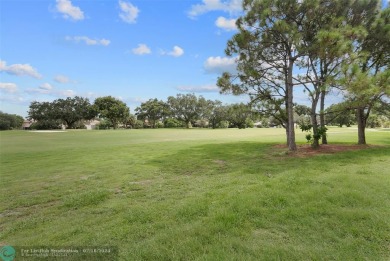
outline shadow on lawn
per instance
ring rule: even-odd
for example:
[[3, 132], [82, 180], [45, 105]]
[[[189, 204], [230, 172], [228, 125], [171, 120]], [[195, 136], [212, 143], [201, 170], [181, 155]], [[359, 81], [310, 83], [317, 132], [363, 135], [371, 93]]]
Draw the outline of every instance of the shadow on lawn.
[[151, 164], [158, 166], [163, 172], [182, 175], [211, 175], [236, 172], [244, 174], [261, 174], [270, 177], [278, 173], [298, 168], [302, 168], [303, 165], [311, 166], [316, 166], [320, 164], [324, 169], [331, 169], [335, 162], [340, 162], [357, 163], [370, 157], [382, 156], [390, 153], [390, 147], [386, 146], [365, 148], [361, 150], [351, 150], [338, 152], [331, 154], [322, 154], [310, 155], [307, 157], [294, 156], [293, 154], [288, 153], [287, 149], [279, 147], [274, 144], [254, 142], [234, 142], [236, 143], [214, 144], [210, 144], [186, 148], [168, 156], [152, 160]]

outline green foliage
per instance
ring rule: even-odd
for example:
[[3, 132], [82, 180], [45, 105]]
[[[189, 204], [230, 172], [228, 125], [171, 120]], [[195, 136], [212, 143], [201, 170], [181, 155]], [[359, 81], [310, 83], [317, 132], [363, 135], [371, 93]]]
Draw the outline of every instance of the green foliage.
[[168, 118], [164, 120], [164, 127], [167, 128], [176, 128], [183, 127], [183, 123], [180, 121], [174, 118]]
[[117, 128], [119, 123], [123, 123], [126, 122], [130, 114], [129, 109], [125, 103], [111, 96], [106, 96], [104, 97], [100, 97], [95, 100], [94, 105], [98, 113], [100, 118], [105, 118], [110, 120], [112, 124], [114, 129], [116, 129]]
[[351, 125], [356, 123], [356, 119], [354, 111], [352, 108], [352, 104], [348, 102], [341, 102], [343, 103], [333, 104], [326, 109], [325, 111], [325, 115], [326, 123], [329, 125], [337, 126], [341, 127], [344, 125], [348, 127], [352, 126]]
[[53, 120], [47, 119], [49, 120], [40, 120], [31, 124], [30, 128], [34, 130], [46, 130], [57, 129], [61, 129], [62, 125], [61, 121], [57, 120]]
[[381, 127], [382, 123], [380, 117], [378, 115], [372, 114], [368, 117], [367, 122], [367, 127], [372, 128], [376, 128]]
[[54, 114], [53, 113], [53, 107], [51, 103], [49, 102], [44, 102], [32, 101], [29, 107], [28, 116], [30, 120], [32, 119], [36, 121], [51, 120], [55, 120], [56, 118]]
[[152, 128], [157, 128], [157, 125], [158, 121], [169, 115], [169, 106], [165, 102], [157, 100], [158, 99], [151, 99], [147, 101], [143, 103], [142, 102], [140, 106], [135, 109], [137, 117], [137, 119], [144, 120], [148, 120], [148, 121], [151, 125]]
[[209, 123], [213, 129], [218, 128], [219, 128], [224, 125], [222, 122], [227, 120], [228, 118], [228, 113], [227, 111], [228, 107], [221, 104], [223, 103], [219, 101], [210, 102], [210, 107], [211, 110], [208, 116], [209, 122]]
[[99, 124], [98, 127], [99, 130], [105, 130], [109, 129], [113, 127], [113, 125], [111, 121], [107, 119], [101, 119]]
[[306, 132], [305, 137], [308, 143], [311, 143], [313, 146], [315, 141], [316, 139], [317, 141], [322, 137], [327, 135], [327, 127], [317, 126], [317, 132], [315, 133], [313, 133], [313, 125], [311, 124], [303, 124], [298, 126], [300, 128], [302, 132]]
[[254, 123], [252, 119], [248, 118], [245, 120], [246, 129], [247, 128], [253, 128], [254, 127]]
[[133, 127], [135, 128], [133, 129], [140, 129], [144, 128], [144, 121], [140, 120], [136, 120]]
[[78, 124], [78, 126], [73, 126], [76, 124], [84, 120], [90, 120], [94, 118], [97, 113], [94, 107], [90, 103], [88, 99], [77, 96], [73, 97], [74, 98], [69, 97], [65, 99], [57, 99], [52, 102], [41, 102], [33, 101], [30, 105], [28, 115], [29, 113], [29, 118], [42, 123], [38, 124], [39, 126], [44, 127], [45, 125], [50, 126], [49, 122], [59, 121], [65, 125], [69, 128], [80, 128], [82, 124]]
[[156, 121], [155, 128], [164, 128], [164, 123], [160, 121], [158, 121], [157, 123]]
[[90, 120], [94, 118], [97, 114], [94, 107], [90, 103], [88, 99], [77, 96], [73, 97], [74, 98], [69, 97], [65, 99], [58, 99], [52, 102], [50, 106], [52, 110], [51, 114], [53, 119], [60, 120], [70, 129], [76, 127], [73, 125], [80, 121], [85, 120]]
[[227, 111], [228, 118], [227, 118], [230, 124], [229, 128], [230, 127], [232, 127], [241, 129], [245, 129], [247, 126], [247, 120], [253, 115], [253, 111], [252, 111], [250, 106], [246, 105], [247, 104], [239, 103], [241, 104], [237, 104], [229, 105]]
[[181, 94], [177, 94], [175, 98], [172, 96], [168, 97], [168, 103], [170, 107], [171, 115], [177, 119], [185, 123], [187, 128], [192, 127], [191, 122], [195, 122], [196, 120], [201, 119], [204, 115], [208, 113], [209, 109], [210, 102], [205, 99], [204, 97], [200, 96], [198, 97], [194, 94], [187, 94], [185, 95]]
[[228, 128], [229, 126], [229, 122], [225, 120], [226, 121], [220, 121], [216, 126], [216, 128]]
[[125, 128], [136, 128], [133, 126], [135, 126], [137, 119], [135, 116], [136, 115], [130, 114], [129, 115], [126, 119], [125, 119], [123, 123]]
[[4, 130], [19, 129], [21, 128], [24, 121], [23, 117], [15, 114], [10, 114], [4, 113], [0, 111], [0, 130]]

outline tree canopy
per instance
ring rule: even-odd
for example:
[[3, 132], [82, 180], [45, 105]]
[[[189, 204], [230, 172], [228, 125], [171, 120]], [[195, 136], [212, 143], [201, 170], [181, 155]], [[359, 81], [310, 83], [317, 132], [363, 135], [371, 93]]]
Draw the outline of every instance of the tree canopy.
[[109, 119], [112, 124], [114, 129], [116, 129], [117, 128], [119, 123], [127, 121], [127, 119], [130, 114], [130, 113], [129, 109], [125, 103], [111, 96], [106, 96], [104, 97], [100, 97], [95, 99], [94, 105], [98, 113], [98, 117]]

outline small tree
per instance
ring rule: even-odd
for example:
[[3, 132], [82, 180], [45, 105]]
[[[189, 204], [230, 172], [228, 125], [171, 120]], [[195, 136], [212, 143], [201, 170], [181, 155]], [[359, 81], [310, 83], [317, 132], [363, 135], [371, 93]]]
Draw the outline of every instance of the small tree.
[[358, 127], [358, 144], [366, 144], [365, 128], [369, 117], [374, 105], [378, 102], [385, 102], [386, 97], [390, 97], [390, 28], [390, 9], [389, 7], [376, 14], [370, 16], [368, 22], [364, 24], [366, 35], [362, 38], [355, 42], [355, 55], [350, 55], [344, 65], [342, 77], [340, 81], [341, 85], [345, 87], [346, 97], [353, 105], [356, 111], [356, 119]]

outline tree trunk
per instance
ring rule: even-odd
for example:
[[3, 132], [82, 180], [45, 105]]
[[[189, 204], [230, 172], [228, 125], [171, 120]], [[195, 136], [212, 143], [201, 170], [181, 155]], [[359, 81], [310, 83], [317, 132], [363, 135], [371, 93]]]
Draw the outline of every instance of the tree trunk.
[[356, 116], [358, 127], [358, 144], [361, 145], [365, 145], [366, 143], [365, 130], [366, 126], [366, 122], [364, 112], [364, 108], [358, 108], [356, 111]]
[[[325, 90], [323, 90], [321, 91], [320, 104], [320, 126], [321, 128], [325, 128], [325, 116], [324, 112], [325, 104], [325, 97], [326, 93]], [[328, 144], [327, 139], [326, 132], [323, 136], [322, 134], [322, 144]]]
[[289, 137], [288, 126], [287, 124], [285, 128], [287, 141], [286, 145], [289, 146]]
[[295, 139], [294, 119], [293, 102], [293, 66], [294, 62], [291, 58], [289, 61], [287, 81], [287, 112], [288, 118], [287, 129], [286, 127], [288, 134], [288, 146], [290, 151], [296, 151], [297, 149]]
[[313, 130], [313, 137], [312, 147], [316, 149], [319, 147], [319, 141], [320, 137], [318, 135], [318, 127], [316, 111], [317, 107], [318, 101], [320, 97], [319, 93], [316, 91], [314, 98], [313, 96], [311, 111], [311, 122]]
[[186, 124], [186, 128], [188, 129], [192, 128], [191, 121], [187, 121]]

